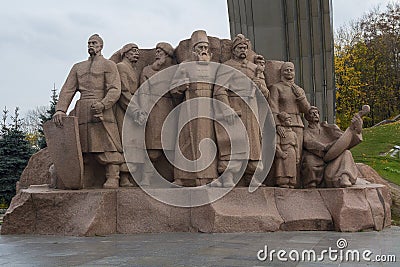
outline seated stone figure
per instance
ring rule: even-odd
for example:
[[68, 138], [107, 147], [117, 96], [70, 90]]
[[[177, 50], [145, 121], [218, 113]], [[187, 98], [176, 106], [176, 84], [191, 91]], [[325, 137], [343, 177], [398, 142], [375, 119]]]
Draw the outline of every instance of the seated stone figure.
[[[345, 133], [335, 124], [327, 124], [327, 122], [320, 122], [319, 110], [315, 107], [311, 107], [305, 117], [309, 123], [308, 127], [304, 130], [304, 137], [301, 174], [304, 188], [327, 187], [350, 187], [355, 183], [359, 173], [351, 153], [348, 149], [353, 147], [362, 141], [362, 137], [361, 133], [362, 127], [362, 120], [360, 114], [356, 114], [353, 118], [350, 126]], [[336, 143], [336, 147], [343, 146], [339, 150], [335, 148], [338, 152], [334, 158], [327, 160], [327, 154]]]

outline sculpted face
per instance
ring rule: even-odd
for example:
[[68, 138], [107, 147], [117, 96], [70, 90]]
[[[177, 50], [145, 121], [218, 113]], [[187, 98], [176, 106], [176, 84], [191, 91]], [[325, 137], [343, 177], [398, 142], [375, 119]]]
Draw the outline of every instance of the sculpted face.
[[258, 68], [260, 71], [264, 71], [265, 69], [265, 60], [259, 59], [257, 59], [255, 63], [258, 67]]
[[311, 109], [309, 112], [309, 117], [311, 118], [311, 122], [318, 123], [320, 118], [320, 115], [318, 110], [316, 109]]
[[155, 60], [159, 62], [161, 66], [164, 62], [165, 64], [166, 58], [169, 56], [164, 52], [165, 51], [159, 48], [157, 48], [155, 52]]
[[234, 48], [233, 53], [234, 57], [238, 59], [245, 59], [247, 56], [248, 50], [248, 46], [245, 44], [239, 44]]
[[292, 120], [290, 116], [286, 118], [284, 122], [284, 125], [287, 126], [291, 126], [292, 124]]
[[139, 49], [137, 48], [132, 48], [132, 49], [125, 53], [124, 56], [125, 57], [132, 63], [136, 63], [138, 61], [139, 57]]
[[99, 54], [102, 49], [102, 44], [95, 38], [90, 38], [88, 41], [88, 53], [92, 56]]
[[289, 65], [285, 66], [282, 70], [282, 76], [287, 80], [293, 80], [295, 76], [295, 71], [293, 66], [292, 65]]
[[210, 61], [211, 57], [210, 53], [209, 52], [209, 44], [205, 42], [200, 42], [194, 46], [194, 52], [197, 56], [199, 61]]

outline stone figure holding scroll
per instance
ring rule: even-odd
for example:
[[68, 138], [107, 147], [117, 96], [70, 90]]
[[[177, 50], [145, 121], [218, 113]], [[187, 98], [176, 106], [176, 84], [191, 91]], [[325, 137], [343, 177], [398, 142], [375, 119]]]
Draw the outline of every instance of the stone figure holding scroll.
[[[218, 172], [223, 173], [222, 182], [216, 181], [216, 185], [227, 187], [234, 186], [234, 174], [239, 172], [247, 161], [246, 170], [246, 174], [253, 174], [257, 168], [262, 169], [261, 156], [261, 138], [260, 127], [256, 117], [258, 114], [258, 107], [255, 90], [260, 90], [266, 99], [269, 97], [269, 92], [265, 84], [265, 80], [260, 77], [259, 69], [257, 65], [247, 59], [248, 53], [250, 46], [250, 42], [243, 34], [238, 34], [234, 39], [232, 43], [232, 59], [228, 60], [224, 64], [233, 68], [231, 75], [223, 74], [219, 72], [217, 76], [221, 79], [221, 77], [228, 76], [222, 83], [218, 82], [221, 85], [216, 85], [214, 92], [214, 98], [231, 107], [233, 109], [215, 110], [217, 117], [220, 113], [229, 124], [235, 124], [233, 111], [239, 116], [247, 132], [249, 140], [250, 151], [248, 155], [242, 153], [233, 155], [229, 143], [229, 137], [221, 125], [217, 124], [215, 126], [217, 137], [217, 142], [219, 151]], [[244, 74], [249, 78], [247, 83], [243, 80], [243, 76], [237, 74], [234, 70], [239, 71]], [[241, 97], [247, 98], [248, 102], [247, 104]], [[237, 88], [238, 83], [245, 88]], [[226, 71], [224, 67], [222, 71]]]
[[88, 39], [88, 52], [90, 56], [88, 60], [75, 64], [72, 68], [63, 87], [62, 87], [53, 120], [57, 126], [62, 126], [63, 116], [66, 116], [66, 112], [75, 94], [80, 91], [80, 98], [77, 102], [75, 108], [75, 113], [78, 117], [80, 141], [81, 143], [84, 162], [86, 164], [85, 157], [92, 156], [101, 164], [105, 166], [106, 176], [106, 181], [103, 186], [105, 188], [118, 188], [119, 184], [119, 173], [120, 165], [123, 161], [121, 141], [116, 120], [113, 109], [114, 104], [118, 101], [121, 93], [121, 83], [116, 64], [113, 62], [104, 58], [101, 53], [103, 46], [103, 40], [99, 35], [95, 34]]
[[[304, 133], [304, 147], [302, 159], [302, 174], [303, 184], [305, 188], [325, 187], [347, 187], [352, 186], [356, 182], [359, 172], [349, 149], [362, 142], [362, 113], [356, 114], [353, 118], [350, 126], [344, 134], [336, 124], [329, 124], [320, 121], [319, 111], [317, 107], [311, 107], [308, 113], [306, 113], [306, 118], [309, 124]], [[332, 153], [332, 157], [328, 156]], [[330, 157], [328, 160], [326, 156]]]

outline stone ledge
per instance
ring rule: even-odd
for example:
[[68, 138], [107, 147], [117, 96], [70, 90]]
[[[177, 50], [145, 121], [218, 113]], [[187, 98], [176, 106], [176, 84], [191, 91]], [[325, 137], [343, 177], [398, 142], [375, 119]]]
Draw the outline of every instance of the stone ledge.
[[[222, 198], [210, 204], [194, 208], [183, 208], [170, 206], [153, 199], [139, 188], [118, 189], [66, 190], [54, 190], [43, 187], [34, 187], [22, 190], [14, 197], [10, 207], [4, 217], [1, 234], [44, 234], [82, 236], [105, 235], [118, 233], [123, 234], [169, 232], [257, 232], [280, 231], [315, 230], [353, 231], [370, 230], [380, 230], [390, 225], [390, 194], [386, 186], [375, 184], [359, 184], [353, 187], [342, 189], [285, 189], [269, 187], [260, 188], [253, 193], [249, 193], [247, 188], [236, 188]], [[167, 189], [174, 193], [179, 194], [179, 189]]]

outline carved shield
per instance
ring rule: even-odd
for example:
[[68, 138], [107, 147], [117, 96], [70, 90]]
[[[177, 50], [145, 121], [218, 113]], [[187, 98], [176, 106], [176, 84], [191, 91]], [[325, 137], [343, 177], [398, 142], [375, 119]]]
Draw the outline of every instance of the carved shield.
[[79, 135], [78, 118], [74, 116], [63, 117], [63, 127], [57, 127], [53, 121], [47, 121], [43, 126], [47, 144], [50, 155], [53, 161], [58, 179], [60, 179], [65, 186], [66, 189], [82, 189], [83, 171], [83, 160]]

